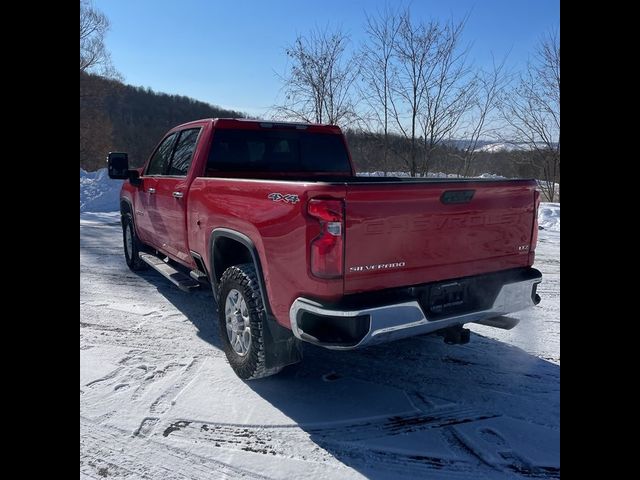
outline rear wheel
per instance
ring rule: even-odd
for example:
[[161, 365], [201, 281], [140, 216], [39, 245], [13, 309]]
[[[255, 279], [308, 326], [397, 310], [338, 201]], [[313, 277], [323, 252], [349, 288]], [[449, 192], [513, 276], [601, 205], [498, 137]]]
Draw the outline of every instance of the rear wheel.
[[219, 332], [223, 343], [225, 353], [231, 366], [239, 377], [246, 380], [261, 378], [278, 373], [283, 367], [278, 367], [267, 369], [265, 365], [265, 348], [269, 348], [265, 341], [264, 331], [266, 327], [266, 316], [255, 268], [252, 264], [243, 264], [230, 267], [223, 273], [220, 283], [218, 302]]
[[139, 257], [139, 252], [144, 248], [144, 244], [140, 241], [135, 232], [131, 215], [128, 213], [122, 216], [123, 239], [125, 259], [129, 268], [134, 271], [144, 270], [147, 266]]

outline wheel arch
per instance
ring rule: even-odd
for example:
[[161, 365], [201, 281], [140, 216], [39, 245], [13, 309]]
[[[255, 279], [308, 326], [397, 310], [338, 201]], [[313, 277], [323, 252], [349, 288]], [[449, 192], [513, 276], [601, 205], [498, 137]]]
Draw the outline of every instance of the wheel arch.
[[265, 350], [265, 364], [267, 368], [276, 368], [300, 362], [303, 356], [301, 343], [296, 339], [291, 330], [280, 325], [273, 316], [267, 293], [261, 261], [257, 248], [249, 237], [237, 231], [225, 228], [217, 228], [212, 231], [209, 241], [209, 250], [210, 254], [209, 263], [212, 281], [212, 288], [216, 301], [219, 302], [218, 293], [219, 282], [224, 270], [230, 266], [240, 263], [252, 263], [255, 267], [258, 284], [266, 317], [266, 323], [263, 332], [265, 341], [270, 347]]
[[214, 294], [217, 296], [217, 292], [222, 275], [227, 268], [234, 265], [245, 263], [253, 263], [256, 269], [259, 287], [264, 307], [269, 315], [271, 312], [260, 257], [256, 247], [252, 240], [247, 236], [237, 231], [225, 228], [217, 228], [212, 231], [209, 242], [209, 266], [213, 283]]
[[137, 228], [137, 224], [136, 219], [134, 214], [134, 210], [132, 202], [129, 198], [121, 197], [120, 200], [120, 209], [121, 221], [122, 223], [122, 217], [129, 213], [133, 225], [134, 231], [140, 239], [140, 233]]
[[121, 198], [120, 201], [120, 212], [122, 217], [125, 213], [130, 213], [133, 218], [133, 213], [134, 213], [132, 204], [130, 200], [126, 198]]

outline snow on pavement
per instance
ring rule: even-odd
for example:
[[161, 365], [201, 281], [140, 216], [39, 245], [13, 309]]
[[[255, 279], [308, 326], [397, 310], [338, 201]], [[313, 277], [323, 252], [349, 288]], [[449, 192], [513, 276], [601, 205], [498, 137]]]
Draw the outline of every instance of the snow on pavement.
[[334, 352], [306, 344], [303, 364], [286, 368], [280, 375], [246, 383], [235, 376], [221, 349], [213, 296], [208, 289], [185, 294], [152, 270], [133, 274], [124, 263], [118, 212], [80, 214], [80, 263], [81, 269], [80, 380], [81, 478], [137, 479], [282, 478], [420, 478], [465, 479], [559, 478], [559, 227], [541, 230], [535, 266], [543, 272], [540, 305], [516, 315], [522, 322], [509, 332], [473, 324], [470, 344], [448, 346], [438, 336], [422, 336], [351, 352]]

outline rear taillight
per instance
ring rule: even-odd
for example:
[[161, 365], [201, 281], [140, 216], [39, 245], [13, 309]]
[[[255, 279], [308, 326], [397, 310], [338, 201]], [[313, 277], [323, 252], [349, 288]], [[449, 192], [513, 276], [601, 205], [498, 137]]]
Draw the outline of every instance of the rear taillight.
[[343, 202], [338, 200], [311, 199], [308, 204], [308, 213], [320, 222], [320, 234], [311, 241], [310, 256], [311, 271], [313, 275], [322, 278], [335, 278], [343, 276], [344, 262], [343, 248], [344, 228]]

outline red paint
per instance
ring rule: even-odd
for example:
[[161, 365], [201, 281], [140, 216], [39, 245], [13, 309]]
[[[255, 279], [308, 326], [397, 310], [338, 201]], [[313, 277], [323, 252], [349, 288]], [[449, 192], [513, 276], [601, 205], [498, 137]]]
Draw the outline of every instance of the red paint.
[[[338, 300], [345, 294], [403, 286], [527, 266], [533, 263], [536, 233], [535, 181], [449, 182], [386, 184], [332, 183], [294, 180], [293, 174], [225, 172], [223, 177], [203, 177], [214, 131], [221, 128], [250, 129], [268, 128], [255, 121], [207, 119], [179, 126], [168, 132], [197, 127], [202, 128], [190, 170], [186, 178], [144, 176], [146, 166], [141, 170], [142, 186], [136, 187], [125, 181], [121, 195], [133, 204], [137, 231], [142, 240], [188, 267], [196, 267], [188, 251], [198, 252], [210, 266], [209, 239], [213, 230], [221, 227], [237, 231], [252, 239], [259, 256], [271, 309], [280, 324], [289, 327], [289, 309], [296, 297], [303, 296], [325, 302]], [[311, 271], [312, 242], [326, 235], [324, 213], [309, 205], [309, 199], [333, 200], [324, 204], [333, 207], [343, 204], [343, 253], [332, 260], [344, 262], [344, 275], [337, 278], [320, 278]], [[451, 190], [475, 190], [473, 200], [463, 204], [443, 204], [440, 200], [442, 193]], [[306, 131], [342, 135], [336, 126], [309, 125]], [[298, 201], [273, 200], [273, 193], [298, 197]], [[332, 175], [344, 178], [353, 175], [352, 170]], [[173, 191], [183, 192], [183, 198], [177, 199], [172, 196]], [[335, 245], [323, 245], [320, 250], [331, 251]], [[148, 188], [156, 188], [156, 194], [148, 194]], [[255, 179], [269, 175], [271, 179]], [[307, 172], [305, 178], [314, 177]]]
[[[499, 181], [460, 184], [442, 183], [403, 185], [352, 185], [347, 188], [346, 203], [346, 259], [345, 294], [408, 285], [491, 272], [528, 265], [528, 250], [520, 253], [517, 247], [530, 244], [532, 223], [534, 218], [533, 199], [533, 186], [524, 186], [520, 183]], [[456, 189], [475, 190], [472, 201], [464, 204], [444, 204], [439, 200], [443, 192]], [[352, 266], [405, 262], [402, 269], [380, 269], [362, 272], [351, 272]]]

